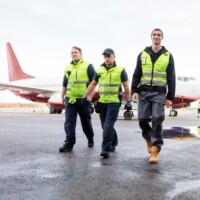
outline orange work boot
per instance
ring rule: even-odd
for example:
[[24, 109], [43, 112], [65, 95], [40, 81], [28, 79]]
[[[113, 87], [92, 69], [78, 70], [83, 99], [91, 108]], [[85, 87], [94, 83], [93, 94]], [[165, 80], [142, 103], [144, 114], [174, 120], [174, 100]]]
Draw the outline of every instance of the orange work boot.
[[148, 153], [152, 154], [151, 153], [152, 144], [151, 140], [146, 140], [147, 145], [147, 149]]
[[149, 160], [150, 163], [158, 163], [159, 160], [158, 155], [159, 155], [158, 148], [157, 146], [152, 146], [151, 151], [151, 156]]

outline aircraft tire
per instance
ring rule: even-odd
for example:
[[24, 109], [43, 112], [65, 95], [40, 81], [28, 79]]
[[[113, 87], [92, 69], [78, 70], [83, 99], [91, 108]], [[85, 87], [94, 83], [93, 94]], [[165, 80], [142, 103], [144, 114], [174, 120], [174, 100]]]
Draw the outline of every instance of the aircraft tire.
[[133, 116], [133, 111], [125, 111], [123, 115], [125, 120], [131, 120], [134, 115]]
[[173, 108], [170, 112], [170, 116], [177, 116], [178, 114], [179, 113], [175, 110]]
[[56, 109], [52, 107], [50, 107], [50, 114], [55, 114], [56, 113]]
[[56, 109], [56, 113], [59, 114], [63, 113], [62, 112], [62, 109]]

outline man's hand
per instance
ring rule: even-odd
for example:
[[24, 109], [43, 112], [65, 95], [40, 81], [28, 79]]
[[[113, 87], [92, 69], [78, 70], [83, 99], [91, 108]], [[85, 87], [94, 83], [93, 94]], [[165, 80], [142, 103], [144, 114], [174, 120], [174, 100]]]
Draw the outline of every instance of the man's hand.
[[132, 105], [130, 100], [127, 100], [125, 105], [125, 109], [128, 111], [132, 110]]
[[61, 101], [64, 105], [65, 103], [65, 99], [66, 101], [65, 96], [61, 96]]
[[166, 107], [169, 108], [172, 106], [172, 101], [167, 99], [166, 102]]
[[138, 93], [133, 93], [132, 98], [133, 101], [138, 101], [138, 95], [139, 97]]

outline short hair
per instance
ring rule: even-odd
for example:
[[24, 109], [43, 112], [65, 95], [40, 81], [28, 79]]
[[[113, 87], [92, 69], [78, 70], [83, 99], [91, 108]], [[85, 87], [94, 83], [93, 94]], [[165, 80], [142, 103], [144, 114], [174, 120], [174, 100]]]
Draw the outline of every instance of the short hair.
[[80, 47], [74, 46], [71, 48], [77, 49], [82, 55], [82, 51]]
[[157, 28], [153, 29], [153, 31], [151, 32], [151, 36], [153, 32], [156, 31], [160, 31], [163, 38], [163, 33], [161, 29]]

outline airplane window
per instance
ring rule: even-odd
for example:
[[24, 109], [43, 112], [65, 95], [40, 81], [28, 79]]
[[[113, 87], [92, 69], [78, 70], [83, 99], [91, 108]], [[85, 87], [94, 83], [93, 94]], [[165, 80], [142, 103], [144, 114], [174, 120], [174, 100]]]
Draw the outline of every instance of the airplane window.
[[189, 80], [194, 81], [196, 81], [196, 78], [192, 77], [190, 77]]
[[187, 81], [196, 81], [196, 78], [192, 77], [178, 77], [177, 80], [186, 82]]
[[178, 77], [179, 82], [180, 81], [183, 81], [183, 77]]

